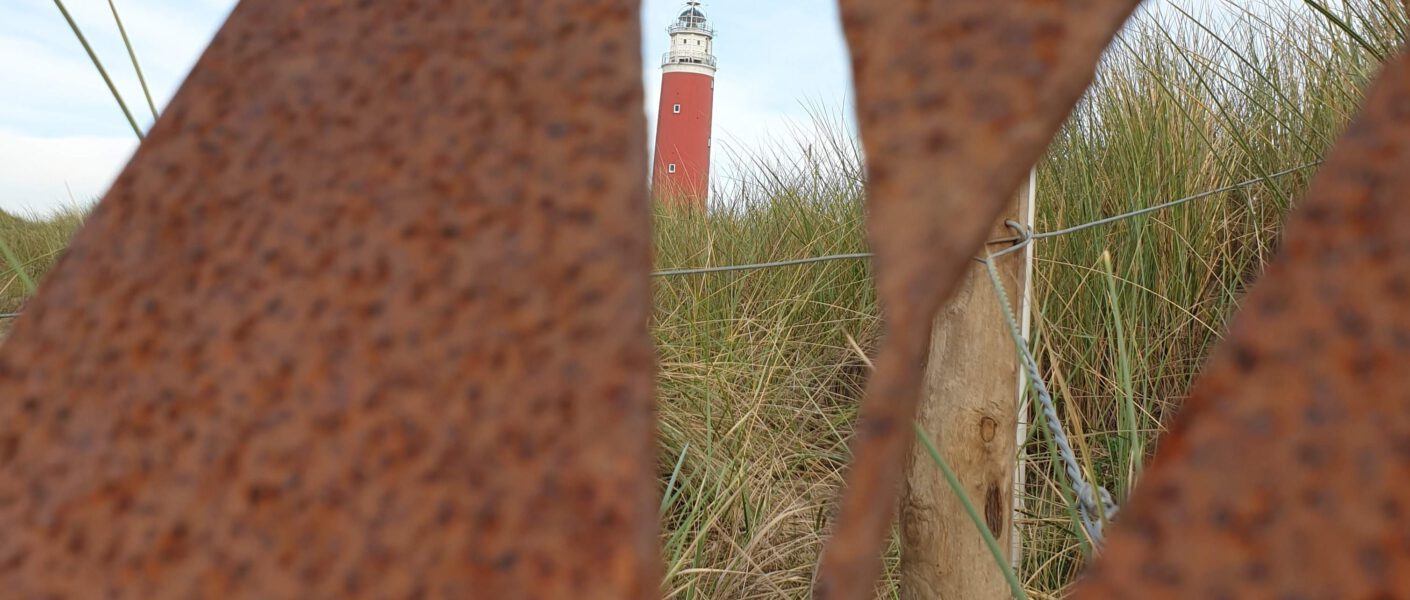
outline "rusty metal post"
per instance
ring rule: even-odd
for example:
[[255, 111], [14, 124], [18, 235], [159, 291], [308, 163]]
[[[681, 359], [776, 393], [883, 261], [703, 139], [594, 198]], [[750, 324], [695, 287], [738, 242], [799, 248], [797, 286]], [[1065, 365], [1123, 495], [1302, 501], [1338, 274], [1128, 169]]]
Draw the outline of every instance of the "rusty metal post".
[[[953, 297], [935, 320], [917, 420], [957, 475], [971, 501], [982, 508], [988, 529], [1004, 548], [1012, 538], [1012, 514], [1018, 415], [1015, 389], [1019, 364], [1001, 308], [984, 267], [976, 265], [961, 280]], [[936, 598], [998, 598], [1010, 593], [1008, 584], [965, 509], [923, 446], [917, 444], [909, 456], [900, 509], [901, 536], [900, 597], [904, 600], [928, 600]], [[1007, 289], [1022, 290], [1026, 255], [1019, 251], [994, 260]], [[1026, 184], [992, 229], [994, 239], [1012, 234], [1003, 221], [1024, 219], [1028, 195]]]
[[934, 0], [907, 3], [904, 10], [881, 0], [843, 0], [839, 6], [853, 61], [859, 122], [867, 155], [868, 225], [876, 262], [878, 296], [885, 319], [885, 336], [852, 444], [855, 457], [847, 475], [847, 488], [817, 574], [814, 594], [821, 600], [851, 600], [869, 597], [874, 588], [882, 542], [893, 523], [905, 462], [914, 441], [913, 421], [930, 340], [929, 324], [971, 265], [970, 260], [1092, 78], [1099, 55], [1136, 6], [1137, 0], [1089, 0], [1077, 3]]
[[1288, 221], [1278, 252], [1244, 300], [1229, 332], [1203, 372], [1129, 503], [1123, 508], [1103, 554], [1074, 596], [1081, 599], [1270, 598], [1403, 598], [1410, 585], [1410, 403], [1405, 374], [1410, 371], [1410, 191], [1410, 55], [1402, 54], [1388, 65]]
[[5, 598], [230, 599], [504, 598], [645, 599], [659, 596], [652, 353], [649, 331], [649, 219], [637, 0], [386, 0], [354, 2], [242, 0], [13, 331], [0, 353], [0, 574]]

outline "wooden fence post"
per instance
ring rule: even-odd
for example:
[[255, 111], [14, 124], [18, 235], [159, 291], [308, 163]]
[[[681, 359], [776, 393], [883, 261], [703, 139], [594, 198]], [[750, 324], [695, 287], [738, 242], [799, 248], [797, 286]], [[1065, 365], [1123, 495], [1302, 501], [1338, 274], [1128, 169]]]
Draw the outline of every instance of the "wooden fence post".
[[[918, 414], [918, 421], [957, 475], [973, 503], [979, 508], [1001, 548], [1011, 548], [1018, 405], [1015, 387], [1019, 365], [1004, 317], [983, 265], [974, 265], [934, 324], [925, 384]], [[1006, 598], [1011, 594], [1008, 584], [975, 526], [923, 446], [917, 444], [910, 456], [900, 509], [902, 553], [900, 571], [900, 599], [910, 600]], [[1026, 252], [1016, 252], [998, 259], [995, 264], [1016, 306], [1021, 306]], [[1026, 222], [1029, 180], [993, 228], [993, 239], [1015, 234], [1003, 224], [1007, 220]]]

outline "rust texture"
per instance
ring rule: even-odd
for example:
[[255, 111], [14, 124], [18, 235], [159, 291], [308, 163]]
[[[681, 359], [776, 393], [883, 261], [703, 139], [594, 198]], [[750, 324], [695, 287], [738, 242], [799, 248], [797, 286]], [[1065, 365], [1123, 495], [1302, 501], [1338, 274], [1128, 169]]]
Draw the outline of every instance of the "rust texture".
[[885, 315], [885, 338], [853, 442], [854, 460], [833, 534], [821, 562], [815, 590], [816, 598], [846, 600], [871, 597], [884, 536], [892, 524], [906, 456], [915, 436], [912, 428], [934, 314], [953, 290], [999, 214], [1091, 80], [1098, 57], [1137, 5], [1137, 0], [1016, 0], [1008, 3], [985, 0], [841, 0], [842, 16], [852, 56], [862, 140], [868, 157], [868, 217], [880, 298]]
[[[637, 1], [629, 0], [244, 0], [15, 328], [0, 353], [0, 571], [8, 598], [646, 598], [659, 594], [648, 280], [649, 246]], [[1082, 598], [1393, 598], [1410, 586], [1410, 395], [1400, 388], [1410, 360], [1410, 110], [1410, 59], [1390, 66], [1288, 227], [1284, 247], [1250, 297], [1079, 593]], [[869, 216], [887, 335], [854, 441], [856, 463], [815, 586], [818, 599], [869, 598], [884, 534], [892, 522], [933, 319], [1006, 202], [1090, 80], [1098, 57], [1137, 0], [842, 0], [868, 162]]]
[[1108, 546], [1079, 589], [1078, 598], [1284, 598], [1288, 599], [1401, 598], [1410, 587], [1410, 397], [1405, 380], [1410, 370], [1410, 189], [1410, 60], [1403, 56], [1390, 63], [1368, 97], [1362, 113], [1335, 148], [1287, 226], [1281, 250], [1244, 302], [1229, 334], [1207, 368], [1118, 522]]
[[6, 341], [0, 361], [0, 575], [6, 598], [90, 599], [235, 598], [642, 598], [658, 595], [652, 353], [648, 333], [649, 228], [637, 2], [633, 0], [245, 0], [238, 5], [179, 93]]

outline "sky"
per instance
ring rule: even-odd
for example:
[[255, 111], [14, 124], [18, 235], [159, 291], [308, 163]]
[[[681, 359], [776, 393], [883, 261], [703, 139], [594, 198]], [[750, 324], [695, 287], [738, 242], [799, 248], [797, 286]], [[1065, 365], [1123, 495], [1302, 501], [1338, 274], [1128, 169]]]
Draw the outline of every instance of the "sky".
[[[137, 137], [52, 0], [0, 0], [0, 175], [0, 211], [39, 216], [66, 206], [85, 205], [102, 195], [136, 148]], [[847, 54], [833, 0], [710, 0], [704, 5], [717, 30], [716, 49], [720, 67], [716, 82], [715, 139], [716, 175], [729, 170], [729, 156], [767, 147], [808, 128], [810, 105], [850, 117], [851, 85]], [[165, 106], [234, 5], [236, 0], [115, 0], [159, 109]], [[116, 83], [142, 128], [150, 127], [152, 118], [106, 0], [68, 0], [64, 2]], [[670, 40], [664, 30], [680, 9], [681, 0], [643, 0], [642, 39], [647, 122], [653, 133], [660, 83], [660, 58]], [[1210, 10], [1224, 0], [1183, 0], [1197, 9]]]

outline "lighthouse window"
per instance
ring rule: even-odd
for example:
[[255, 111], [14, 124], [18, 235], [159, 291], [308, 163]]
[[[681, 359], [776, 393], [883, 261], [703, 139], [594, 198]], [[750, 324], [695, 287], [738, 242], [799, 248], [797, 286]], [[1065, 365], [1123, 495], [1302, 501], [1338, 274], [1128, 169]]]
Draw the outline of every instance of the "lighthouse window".
[[674, 104], [673, 107], [673, 113], [677, 114], [681, 113], [681, 105], [679, 104]]
[[672, 163], [668, 165], [668, 173], [672, 173], [673, 174], [677, 172], [677, 165], [674, 163]]

